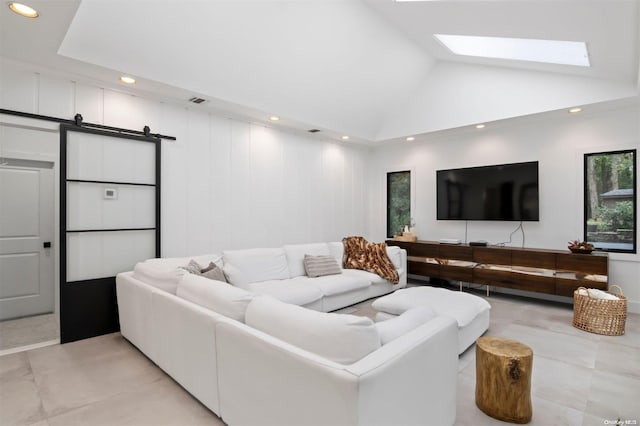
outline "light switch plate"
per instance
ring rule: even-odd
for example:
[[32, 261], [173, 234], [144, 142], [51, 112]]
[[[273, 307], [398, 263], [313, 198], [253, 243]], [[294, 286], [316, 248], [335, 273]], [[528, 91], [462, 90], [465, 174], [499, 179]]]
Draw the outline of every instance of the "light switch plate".
[[117, 199], [117, 189], [115, 188], [105, 188], [104, 191], [104, 199]]

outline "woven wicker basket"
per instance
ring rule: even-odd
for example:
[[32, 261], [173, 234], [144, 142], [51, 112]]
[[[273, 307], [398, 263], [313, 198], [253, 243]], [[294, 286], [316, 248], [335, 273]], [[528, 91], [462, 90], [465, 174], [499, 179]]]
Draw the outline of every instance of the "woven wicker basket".
[[[599, 299], [591, 296], [588, 289], [581, 287], [574, 291], [574, 311], [573, 326], [582, 330], [598, 334], [613, 336], [624, 334], [627, 314], [627, 300], [620, 287], [612, 284], [611, 288], [616, 287], [620, 294], [608, 293], [619, 297], [619, 300], [613, 300]], [[587, 294], [583, 295], [579, 293], [580, 288], [586, 290]]]

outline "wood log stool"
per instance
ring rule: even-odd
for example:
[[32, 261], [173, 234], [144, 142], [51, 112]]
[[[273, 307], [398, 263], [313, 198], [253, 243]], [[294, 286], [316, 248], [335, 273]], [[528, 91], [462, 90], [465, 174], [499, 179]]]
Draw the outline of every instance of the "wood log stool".
[[489, 336], [491, 337], [480, 337], [476, 342], [476, 380], [475, 397], [476, 405], [486, 414], [499, 420], [521, 424], [530, 422], [532, 415], [531, 392], [531, 378], [533, 355], [531, 348], [519, 342], [505, 338]]

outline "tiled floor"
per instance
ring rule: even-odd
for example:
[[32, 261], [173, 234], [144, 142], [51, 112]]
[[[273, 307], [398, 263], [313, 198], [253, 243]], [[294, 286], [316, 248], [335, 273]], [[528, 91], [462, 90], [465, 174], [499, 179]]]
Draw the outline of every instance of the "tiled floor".
[[45, 314], [11, 320], [0, 321], [0, 352], [18, 347], [27, 346], [55, 340], [59, 338], [59, 328], [57, 319], [55, 314]]
[[[203, 406], [117, 333], [64, 345], [58, 345], [0, 357], [0, 425], [221, 425], [221, 420]], [[533, 425], [603, 425], [618, 419], [640, 421], [640, 316], [631, 314], [627, 321], [626, 334], [618, 337], [601, 336], [580, 331], [571, 326], [572, 306], [493, 294], [488, 299], [492, 306], [489, 334], [513, 338], [531, 346], [534, 352], [534, 367], [532, 377]], [[488, 417], [474, 405], [475, 376], [475, 351], [473, 347], [461, 355], [459, 363], [457, 425], [492, 425], [507, 424]], [[370, 316], [374, 313], [368, 301], [342, 310], [354, 314]]]

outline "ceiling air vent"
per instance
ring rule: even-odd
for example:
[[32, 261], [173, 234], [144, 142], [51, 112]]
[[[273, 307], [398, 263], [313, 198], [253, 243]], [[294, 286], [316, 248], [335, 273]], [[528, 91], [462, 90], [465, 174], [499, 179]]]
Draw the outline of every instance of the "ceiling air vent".
[[190, 102], [197, 104], [200, 104], [206, 102], [206, 100], [202, 98], [197, 97], [193, 97], [189, 99], [189, 103]]
[[316, 133], [321, 131], [318, 129], [311, 129], [307, 131], [310, 133]]

